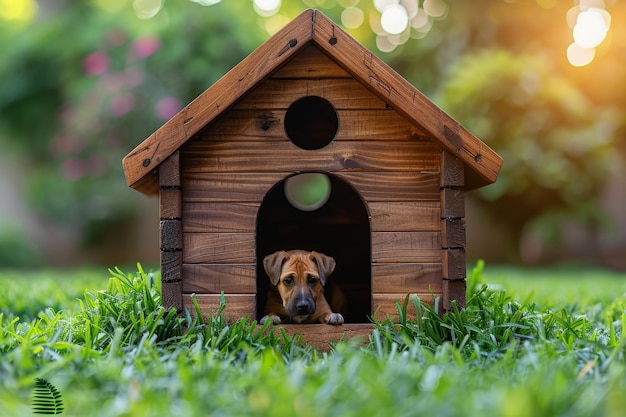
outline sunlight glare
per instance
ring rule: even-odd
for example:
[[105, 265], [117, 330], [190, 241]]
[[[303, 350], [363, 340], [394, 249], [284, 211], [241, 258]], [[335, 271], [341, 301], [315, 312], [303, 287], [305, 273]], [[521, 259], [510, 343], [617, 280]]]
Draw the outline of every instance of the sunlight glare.
[[133, 4], [133, 8], [136, 16], [141, 19], [149, 19], [155, 16], [161, 9], [163, 5], [163, 0], [134, 0]]
[[10, 21], [18, 21], [27, 22], [34, 18], [38, 10], [38, 5], [36, 1], [32, 0], [0, 0], [0, 18]]
[[253, 5], [255, 10], [257, 14], [264, 17], [268, 17], [273, 15], [277, 13], [281, 6], [281, 0], [254, 0]]
[[568, 47], [567, 52], [567, 57], [570, 64], [574, 66], [580, 67], [588, 65], [594, 59], [595, 55], [595, 48], [587, 48], [581, 47], [578, 43], [574, 42]]
[[395, 35], [399, 34], [406, 30], [408, 26], [409, 22], [408, 15], [406, 10], [403, 6], [398, 4], [399, 5], [393, 5], [386, 8], [381, 17], [381, 25], [386, 32], [390, 34]]
[[608, 29], [608, 20], [610, 20], [610, 16], [605, 10], [593, 8], [591, 8], [580, 13], [577, 18], [577, 22], [573, 30], [573, 36], [576, 43], [583, 48], [593, 48], [597, 46], [605, 39]]
[[434, 18], [439, 18], [445, 15], [447, 11], [447, 7], [446, 3], [442, 0], [424, 0], [423, 7], [427, 14]]
[[364, 12], [360, 8], [356, 7], [350, 7], [343, 10], [341, 14], [341, 20], [343, 25], [347, 28], [351, 29], [355, 29], [359, 27], [363, 23], [364, 19]]

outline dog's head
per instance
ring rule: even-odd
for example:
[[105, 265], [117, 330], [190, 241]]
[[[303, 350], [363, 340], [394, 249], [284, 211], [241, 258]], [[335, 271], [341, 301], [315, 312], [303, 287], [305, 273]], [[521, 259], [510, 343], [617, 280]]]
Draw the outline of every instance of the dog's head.
[[269, 277], [272, 284], [279, 292], [286, 312], [289, 316], [297, 321], [303, 320], [308, 316], [314, 313], [316, 309], [316, 301], [321, 296], [327, 279], [334, 269], [336, 264], [332, 257], [314, 251], [310, 252], [298, 250], [279, 251], [265, 257], [263, 261], [264, 268]]

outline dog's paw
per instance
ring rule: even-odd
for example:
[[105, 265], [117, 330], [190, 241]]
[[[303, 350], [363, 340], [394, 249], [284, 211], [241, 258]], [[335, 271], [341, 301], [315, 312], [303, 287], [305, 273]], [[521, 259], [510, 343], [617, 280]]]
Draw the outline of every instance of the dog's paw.
[[344, 323], [344, 319], [342, 315], [339, 313], [331, 313], [326, 317], [325, 321], [327, 324], [336, 325], [340, 325]]
[[261, 319], [259, 323], [262, 325], [268, 320], [271, 320], [274, 325], [277, 325], [281, 323], [281, 320], [279, 316], [275, 315], [266, 315]]

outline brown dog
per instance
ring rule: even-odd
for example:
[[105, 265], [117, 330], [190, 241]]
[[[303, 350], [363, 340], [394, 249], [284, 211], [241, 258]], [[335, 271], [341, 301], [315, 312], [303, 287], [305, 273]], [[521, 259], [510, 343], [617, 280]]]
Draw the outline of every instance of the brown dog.
[[314, 251], [292, 250], [290, 251], [279, 251], [265, 257], [263, 261], [264, 268], [271, 281], [272, 287], [268, 293], [268, 298], [265, 310], [267, 314], [259, 321], [262, 325], [270, 318], [275, 325], [285, 321], [300, 323], [324, 323], [336, 325], [343, 325], [344, 319], [340, 313], [334, 313], [323, 294], [326, 281], [335, 268], [336, 263], [332, 257]]

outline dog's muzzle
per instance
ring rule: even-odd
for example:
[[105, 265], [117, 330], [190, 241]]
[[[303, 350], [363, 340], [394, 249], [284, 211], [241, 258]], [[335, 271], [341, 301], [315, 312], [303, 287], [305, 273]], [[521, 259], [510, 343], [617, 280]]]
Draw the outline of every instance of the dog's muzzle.
[[296, 316], [303, 316], [310, 315], [314, 313], [316, 309], [315, 303], [313, 299], [309, 297], [297, 297], [291, 304], [288, 309], [288, 314], [293, 317]]

